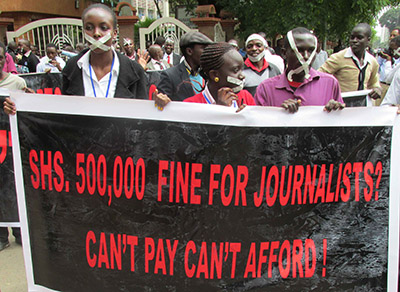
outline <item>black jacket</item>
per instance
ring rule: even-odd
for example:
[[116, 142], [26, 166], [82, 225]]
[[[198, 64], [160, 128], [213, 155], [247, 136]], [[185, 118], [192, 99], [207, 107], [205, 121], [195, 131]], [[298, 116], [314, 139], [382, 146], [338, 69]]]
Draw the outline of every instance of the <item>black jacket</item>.
[[[147, 84], [147, 78], [143, 69], [137, 62], [133, 62], [128, 58], [117, 52], [120, 64], [120, 68], [114, 97], [123, 98], [148, 99]], [[62, 95], [73, 95], [84, 96], [85, 93], [83, 83], [82, 70], [77, 66], [77, 62], [88, 50], [84, 50], [78, 55], [70, 59], [67, 63], [62, 72], [63, 78]]]
[[187, 98], [195, 95], [191, 82], [190, 83], [189, 75], [186, 69], [184, 62], [182, 62], [176, 66], [163, 71], [162, 71], [161, 75], [160, 80], [157, 87], [160, 92], [166, 94], [171, 100], [176, 101], [182, 101]]

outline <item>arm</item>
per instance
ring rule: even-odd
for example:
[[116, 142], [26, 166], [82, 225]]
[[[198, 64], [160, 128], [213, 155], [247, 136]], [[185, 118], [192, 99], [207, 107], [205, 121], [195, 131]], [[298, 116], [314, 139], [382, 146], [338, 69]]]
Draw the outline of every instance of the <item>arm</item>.
[[318, 70], [318, 71], [331, 74], [333, 75], [340, 69], [339, 66], [338, 57], [336, 53], [330, 56], [325, 62]]
[[367, 89], [368, 88], [373, 90], [372, 91], [369, 95], [372, 99], [377, 99], [381, 97], [381, 95], [382, 91], [380, 86], [378, 70], [379, 70], [379, 66], [377, 62], [375, 62], [377, 61], [373, 62], [373, 69], [372, 69], [370, 78], [368, 81]]

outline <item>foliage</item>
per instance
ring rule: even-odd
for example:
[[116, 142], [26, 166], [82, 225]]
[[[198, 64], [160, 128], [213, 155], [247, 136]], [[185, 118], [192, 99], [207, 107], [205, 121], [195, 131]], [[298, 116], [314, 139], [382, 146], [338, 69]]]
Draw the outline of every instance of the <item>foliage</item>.
[[134, 26], [134, 42], [135, 44], [139, 44], [139, 29], [142, 28], [148, 28], [156, 19], [147, 18], [147, 16], [144, 20], [137, 22]]
[[399, 27], [400, 27], [400, 8], [392, 8], [384, 13], [379, 19], [379, 22], [381, 26], [384, 26], [388, 27], [389, 31], [392, 31], [394, 28]]
[[346, 39], [349, 33], [354, 25], [361, 22], [371, 23], [375, 15], [385, 6], [398, 4], [400, 0], [355, 0], [351, 1], [347, 0], [314, 0], [312, 1], [306, 0], [218, 0], [216, 1], [226, 9], [234, 13], [240, 21], [240, 24], [238, 32], [241, 37], [245, 37], [250, 34], [255, 32], [264, 31], [268, 36], [273, 38], [278, 34], [284, 34], [295, 27], [303, 26], [313, 30], [320, 37], [325, 37], [329, 36], [330, 39]]

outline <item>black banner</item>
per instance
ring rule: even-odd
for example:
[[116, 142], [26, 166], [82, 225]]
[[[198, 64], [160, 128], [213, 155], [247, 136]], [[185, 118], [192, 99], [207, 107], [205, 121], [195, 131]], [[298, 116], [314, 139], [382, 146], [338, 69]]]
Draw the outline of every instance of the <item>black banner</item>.
[[[12, 222], [19, 222], [17, 201], [15, 189], [14, 169], [13, 164], [11, 135], [8, 115], [5, 114], [1, 107], [0, 118], [0, 187], [0, 225], [5, 226]], [[2, 104], [6, 96], [1, 96], [0, 92], [0, 103]]]
[[62, 81], [62, 73], [30, 73], [28, 74], [20, 74], [19, 76], [23, 78], [26, 81], [27, 87], [33, 89], [36, 93], [43, 94], [52, 94], [61, 95]]
[[62, 291], [385, 291], [387, 287], [390, 161], [392, 126], [347, 127], [244, 127], [165, 121], [25, 112], [19, 112], [17, 117], [34, 279], [35, 284]]

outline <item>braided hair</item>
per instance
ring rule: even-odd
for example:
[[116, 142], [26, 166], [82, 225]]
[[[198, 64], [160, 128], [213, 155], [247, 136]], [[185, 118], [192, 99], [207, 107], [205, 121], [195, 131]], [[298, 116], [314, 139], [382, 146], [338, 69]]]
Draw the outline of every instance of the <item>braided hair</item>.
[[201, 70], [200, 74], [206, 79], [209, 80], [209, 74], [210, 70], [217, 70], [221, 68], [224, 63], [224, 59], [223, 58], [224, 54], [225, 54], [231, 50], [236, 50], [231, 44], [224, 42], [214, 43], [207, 46], [204, 50], [200, 58], [200, 64]]

